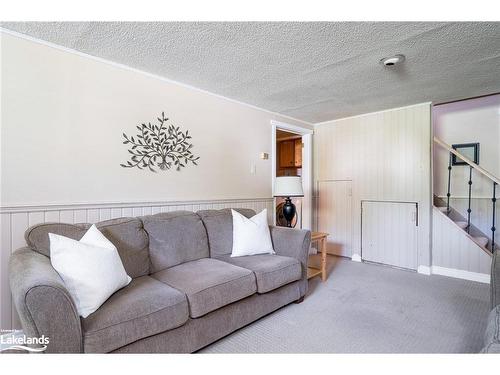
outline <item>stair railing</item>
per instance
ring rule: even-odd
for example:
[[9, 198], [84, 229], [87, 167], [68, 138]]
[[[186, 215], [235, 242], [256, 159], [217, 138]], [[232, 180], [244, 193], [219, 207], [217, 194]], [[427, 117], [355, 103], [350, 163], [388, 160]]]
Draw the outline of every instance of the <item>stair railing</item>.
[[434, 136], [434, 142], [442, 148], [446, 150], [450, 153], [449, 158], [448, 171], [447, 198], [446, 202], [447, 206], [447, 213], [451, 212], [450, 211], [451, 184], [452, 164], [452, 154], [464, 161], [469, 166], [468, 195], [467, 222], [466, 230], [470, 233], [471, 221], [471, 216], [472, 208], [471, 210], [472, 176], [473, 169], [480, 173], [492, 181], [493, 189], [491, 201], [493, 210], [491, 232], [491, 251], [493, 252], [495, 249], [496, 213], [496, 188], [499, 183], [500, 185], [500, 179], [475, 163], [471, 160], [454, 149], [449, 145], [438, 138]]

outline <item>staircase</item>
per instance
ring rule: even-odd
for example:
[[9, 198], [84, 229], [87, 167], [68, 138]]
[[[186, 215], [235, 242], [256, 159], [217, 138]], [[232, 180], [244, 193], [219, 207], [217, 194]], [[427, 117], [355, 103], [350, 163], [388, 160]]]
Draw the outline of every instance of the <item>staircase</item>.
[[[444, 214], [450, 219], [461, 229], [468, 234], [473, 241], [486, 252], [490, 255], [492, 255], [492, 249], [488, 247], [489, 243], [491, 246], [490, 240], [484, 233], [473, 225], [472, 224], [468, 224], [467, 219], [462, 216], [458, 211], [451, 207], [447, 207], [446, 201], [434, 195], [434, 206], [440, 211]], [[496, 250], [498, 247], [498, 245], [494, 245]]]
[[[434, 142], [440, 147], [449, 152], [448, 177], [447, 194], [445, 199], [438, 197], [434, 194], [434, 206], [451, 220], [458, 227], [465, 232], [470, 239], [488, 254], [491, 256], [499, 247], [495, 240], [496, 222], [496, 190], [499, 183], [500, 185], [500, 179], [490, 173], [466, 157], [438, 138], [434, 137]], [[471, 223], [471, 211], [472, 213], [471, 203], [473, 199], [472, 195], [473, 171], [480, 174], [490, 180], [492, 185], [492, 193], [491, 197], [492, 211], [490, 234], [486, 234]], [[453, 156], [465, 163], [465, 168], [469, 168], [469, 177], [468, 181], [464, 181], [464, 184], [468, 184], [468, 205], [465, 217], [458, 211], [450, 205], [450, 199], [452, 196], [451, 178], [453, 169]]]

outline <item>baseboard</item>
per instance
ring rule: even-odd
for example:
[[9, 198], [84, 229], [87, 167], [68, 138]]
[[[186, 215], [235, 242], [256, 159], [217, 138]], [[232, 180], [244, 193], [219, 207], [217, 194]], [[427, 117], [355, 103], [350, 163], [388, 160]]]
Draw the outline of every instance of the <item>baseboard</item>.
[[419, 265], [416, 271], [420, 274], [427, 275], [438, 275], [462, 279], [484, 283], [490, 284], [490, 275], [488, 274], [474, 272], [456, 269], [449, 268], [438, 266], [430, 266]]
[[490, 275], [488, 274], [473, 272], [463, 270], [447, 268], [438, 266], [432, 266], [431, 269], [432, 274], [440, 275], [462, 279], [479, 282], [489, 284], [490, 282]]
[[[438, 266], [429, 266], [419, 265], [417, 268], [417, 273], [424, 275], [432, 275], [432, 274], [451, 277], [455, 278], [462, 279], [484, 283], [489, 284], [490, 282], [490, 275], [488, 274], [467, 271], [463, 270], [447, 268]], [[359, 254], [353, 253], [351, 260], [357, 262], [361, 262], [362, 260]]]
[[417, 269], [417, 273], [427, 275], [431, 275], [431, 267], [422, 265], [419, 265]]
[[351, 260], [357, 262], [361, 262], [362, 260], [360, 255], [358, 254], [353, 254], [351, 258]]

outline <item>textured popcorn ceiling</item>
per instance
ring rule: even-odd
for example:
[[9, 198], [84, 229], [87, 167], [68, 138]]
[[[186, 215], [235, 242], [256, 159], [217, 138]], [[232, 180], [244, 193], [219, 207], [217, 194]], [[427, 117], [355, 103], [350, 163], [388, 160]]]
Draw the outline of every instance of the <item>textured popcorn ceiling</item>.
[[[314, 123], [364, 113], [428, 101], [440, 102], [492, 93], [500, 91], [500, 23], [335, 23], [180, 23], [158, 22], [149, 23], [121, 22], [1, 23], [2, 27], [171, 79], [256, 106]], [[399, 53], [405, 54], [408, 60], [401, 66], [389, 70], [378, 63], [380, 58]]]

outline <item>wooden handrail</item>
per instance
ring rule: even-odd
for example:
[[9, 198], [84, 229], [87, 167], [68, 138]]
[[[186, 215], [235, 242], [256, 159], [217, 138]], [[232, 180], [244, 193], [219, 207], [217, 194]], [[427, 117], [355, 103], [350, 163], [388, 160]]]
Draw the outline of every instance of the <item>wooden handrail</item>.
[[451, 153], [455, 155], [472, 167], [493, 181], [500, 185], [500, 179], [478, 165], [454, 149], [449, 145], [436, 137], [434, 137], [434, 142]]

